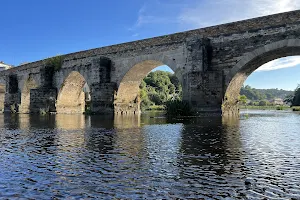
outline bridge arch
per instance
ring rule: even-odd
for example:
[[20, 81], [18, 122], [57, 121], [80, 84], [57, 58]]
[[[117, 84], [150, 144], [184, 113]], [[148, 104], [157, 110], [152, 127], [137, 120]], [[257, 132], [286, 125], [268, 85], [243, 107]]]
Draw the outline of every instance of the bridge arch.
[[0, 112], [4, 112], [4, 108], [5, 96], [6, 88], [6, 84], [0, 81]]
[[30, 90], [38, 87], [38, 85], [36, 81], [32, 76], [32, 74], [29, 74], [26, 78], [25, 76], [24, 82], [20, 84], [23, 85], [23, 88], [21, 88], [21, 102], [19, 110], [20, 113], [29, 113], [30, 111]]
[[89, 92], [89, 87], [83, 75], [82, 75], [77, 71], [71, 71], [68, 75], [64, 80], [59, 90], [57, 98], [56, 107], [56, 112], [59, 113], [82, 113], [85, 111], [86, 101], [90, 100]]
[[225, 93], [224, 93], [222, 109], [223, 115], [238, 115], [239, 111], [238, 106], [238, 99], [241, 87], [249, 75], [257, 69], [264, 64], [273, 60], [289, 56], [293, 56], [300, 55], [300, 39], [287, 39], [276, 42], [268, 44], [253, 51], [245, 54], [235, 66], [231, 69], [229, 73], [225, 79]]
[[130, 67], [123, 76], [120, 80], [117, 91], [115, 95], [114, 104], [114, 108], [115, 114], [136, 114], [140, 113], [140, 105], [139, 92], [140, 88], [139, 87], [144, 77], [150, 72], [157, 67], [160, 66], [166, 65], [172, 69], [179, 80], [181, 82], [180, 70], [178, 70], [176, 60], [163, 55], [149, 55], [147, 56], [143, 56], [136, 58], [133, 62], [129, 62]]

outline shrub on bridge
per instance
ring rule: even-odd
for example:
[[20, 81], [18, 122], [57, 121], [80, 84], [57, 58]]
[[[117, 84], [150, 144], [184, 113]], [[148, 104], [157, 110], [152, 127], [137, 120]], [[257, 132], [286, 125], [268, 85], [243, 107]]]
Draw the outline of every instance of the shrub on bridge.
[[46, 61], [46, 68], [53, 68], [55, 72], [56, 71], [59, 71], [61, 68], [63, 61], [63, 56], [56, 56], [54, 57], [48, 58]]

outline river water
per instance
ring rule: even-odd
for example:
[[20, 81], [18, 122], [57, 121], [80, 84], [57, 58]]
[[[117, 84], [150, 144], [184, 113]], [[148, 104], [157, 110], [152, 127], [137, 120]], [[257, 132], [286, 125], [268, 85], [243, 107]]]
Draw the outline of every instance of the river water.
[[247, 115], [243, 112], [240, 119], [229, 119], [218, 117], [207, 117], [173, 121], [160, 117], [160, 113], [152, 113], [137, 117], [120, 117], [71, 115], [36, 116], [32, 115], [0, 115], [0, 197], [4, 199], [91, 199], [95, 198], [112, 199], [260, 199], [300, 199], [300, 114], [282, 111], [247, 111]]

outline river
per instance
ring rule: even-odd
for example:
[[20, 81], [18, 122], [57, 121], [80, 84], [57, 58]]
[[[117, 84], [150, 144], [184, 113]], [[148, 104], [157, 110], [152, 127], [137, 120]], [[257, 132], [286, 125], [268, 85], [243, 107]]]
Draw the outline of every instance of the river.
[[28, 115], [0, 115], [0, 197], [5, 199], [65, 199], [91, 199], [95, 198], [112, 199], [260, 199], [300, 199], [300, 114], [287, 111], [253, 111], [241, 112], [241, 119], [232, 119], [217, 117], [206, 117], [182, 120], [168, 120], [157, 113], [146, 114], [139, 117], [114, 117], [106, 116], [58, 115], [42, 116]]

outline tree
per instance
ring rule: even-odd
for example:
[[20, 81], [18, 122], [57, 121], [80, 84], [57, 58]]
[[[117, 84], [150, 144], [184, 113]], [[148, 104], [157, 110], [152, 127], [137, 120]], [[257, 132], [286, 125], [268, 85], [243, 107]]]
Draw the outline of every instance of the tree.
[[239, 102], [243, 105], [245, 105], [247, 102], [247, 97], [244, 95], [240, 95], [239, 98]]
[[266, 106], [267, 105], [267, 101], [263, 100], [262, 100], [260, 101], [259, 102], [259, 106]]
[[175, 75], [169, 72], [161, 71], [157, 71], [153, 72], [151, 72], [144, 78], [145, 79], [141, 82], [140, 87], [141, 108], [146, 109], [153, 105], [165, 105], [167, 101], [172, 100], [181, 100], [182, 92], [182, 88], [179, 81]]
[[287, 104], [293, 105], [291, 104], [293, 104], [294, 94], [290, 94], [292, 95], [288, 95], [284, 98], [284, 102]]
[[300, 86], [299, 84], [295, 90], [294, 95], [294, 96], [292, 104], [294, 106], [300, 106]]
[[240, 95], [245, 95], [248, 99], [257, 101], [258, 100], [271, 100], [275, 98], [279, 98], [284, 99], [285, 97], [285, 96], [293, 94], [293, 91], [289, 91], [280, 89], [260, 89], [252, 88], [248, 85], [241, 87]]

